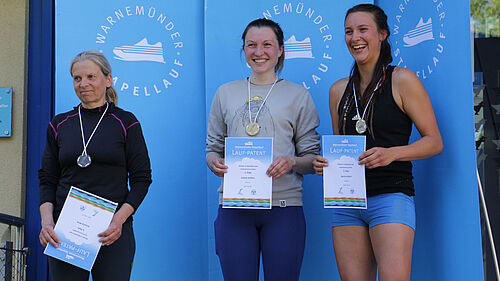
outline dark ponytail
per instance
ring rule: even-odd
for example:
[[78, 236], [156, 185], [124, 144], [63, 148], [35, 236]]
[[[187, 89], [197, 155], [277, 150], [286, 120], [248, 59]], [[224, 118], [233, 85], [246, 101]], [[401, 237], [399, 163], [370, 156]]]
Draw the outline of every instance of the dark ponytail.
[[[391, 47], [389, 41], [390, 32], [387, 21], [387, 16], [381, 8], [375, 5], [369, 4], [359, 4], [349, 9], [346, 14], [345, 19], [352, 13], [359, 12], [366, 12], [372, 14], [378, 30], [379, 32], [383, 30], [387, 33], [386, 37], [381, 43], [380, 54], [375, 66], [372, 78], [368, 85], [363, 93], [360, 92], [360, 75], [358, 66], [355, 61], [350, 73], [350, 78], [346, 90], [347, 95], [339, 118], [339, 130], [341, 133], [345, 133], [345, 118], [354, 107], [354, 98], [352, 86], [356, 86], [356, 93], [360, 93], [362, 103], [357, 106], [364, 108], [370, 98], [371, 94], [375, 89], [379, 81], [383, 82], [385, 79], [385, 73], [387, 66], [393, 61]], [[381, 84], [375, 93], [367, 111], [366, 115], [369, 123], [368, 130], [373, 138], [373, 106], [376, 100], [376, 96], [381, 92], [382, 86]]]

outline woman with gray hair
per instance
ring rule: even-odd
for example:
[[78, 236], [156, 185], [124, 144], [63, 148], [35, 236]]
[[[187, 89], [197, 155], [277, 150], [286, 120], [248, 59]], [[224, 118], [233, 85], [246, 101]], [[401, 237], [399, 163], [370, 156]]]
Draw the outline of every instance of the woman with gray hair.
[[[42, 166], [39, 171], [40, 187], [39, 186], [41, 222], [40, 243], [44, 246], [51, 245], [57, 248], [61, 241], [54, 231], [55, 224], [60, 214], [69, 189], [73, 186], [118, 203], [118, 207], [107, 230], [98, 235], [102, 246], [91, 271], [93, 280], [129, 280], [135, 251], [135, 241], [132, 224], [132, 216], [143, 200], [151, 183], [150, 161], [140, 124], [134, 115], [117, 107], [117, 94], [112, 85], [111, 67], [104, 55], [95, 51], [86, 51], [79, 54], [72, 60], [70, 68], [75, 92], [81, 102], [70, 111], [57, 115], [50, 121], [47, 131], [47, 141], [42, 160]], [[53, 280], [89, 280], [89, 272], [85, 270], [49, 256], [49, 270]]]

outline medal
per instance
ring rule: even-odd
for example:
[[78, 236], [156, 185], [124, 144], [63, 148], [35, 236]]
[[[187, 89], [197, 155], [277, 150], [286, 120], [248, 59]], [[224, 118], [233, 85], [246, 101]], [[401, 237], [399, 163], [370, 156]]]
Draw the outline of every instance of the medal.
[[355, 125], [356, 130], [359, 134], [363, 134], [366, 130], [367, 128], [366, 121], [362, 119], [361, 119], [357, 120], [357, 121]]
[[356, 115], [351, 120], [356, 121], [355, 126], [356, 131], [360, 134], [362, 134], [366, 132], [367, 128], [367, 124], [365, 120], [364, 120], [367, 109], [374, 95], [374, 94], [383, 82], [382, 78], [377, 84], [377, 85], [373, 91], [364, 109], [363, 114], [361, 117], [360, 115], [357, 102], [357, 100], [355, 86], [354, 82], [353, 85], [353, 93], [355, 102], [356, 110]]
[[251, 136], [253, 136], [257, 135], [260, 129], [260, 126], [255, 122], [250, 122], [246, 127], [246, 133]]
[[250, 83], [250, 79], [249, 77], [247, 81], [248, 91], [248, 103], [249, 123], [245, 129], [246, 133], [250, 136], [254, 136], [258, 134], [260, 130], [260, 127], [257, 122], [257, 118], [263, 106], [275, 85], [278, 80], [277, 76], [274, 82], [263, 101], [259, 108], [255, 117], [253, 121], [252, 122], [251, 111], [251, 102]]
[[83, 127], [81, 116], [81, 112], [80, 110], [81, 104], [78, 108], [78, 112], [81, 131], [82, 140], [83, 144], [83, 149], [82, 154], [78, 157], [76, 161], [78, 166], [82, 168], [84, 168], [88, 167], [91, 163], [91, 158], [87, 153], [86, 149], [89, 143], [101, 122], [108, 109], [110, 103], [106, 103], [106, 108], [95, 127], [89, 138], [87, 142], [85, 142], [84, 132]]
[[91, 164], [91, 160], [90, 156], [86, 154], [81, 154], [77, 159], [77, 164], [82, 168], [84, 168], [90, 165]]

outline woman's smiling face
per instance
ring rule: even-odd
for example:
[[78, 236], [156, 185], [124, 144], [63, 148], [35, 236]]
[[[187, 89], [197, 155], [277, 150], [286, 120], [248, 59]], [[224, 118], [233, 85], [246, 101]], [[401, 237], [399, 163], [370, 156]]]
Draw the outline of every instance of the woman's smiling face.
[[251, 27], [248, 31], [245, 37], [244, 50], [246, 60], [254, 73], [259, 75], [274, 73], [279, 57], [283, 54], [284, 46], [280, 46], [273, 30], [268, 27]]
[[380, 54], [381, 43], [387, 36], [387, 32], [384, 30], [379, 30], [375, 21], [371, 13], [367, 12], [355, 12], [348, 15], [345, 21], [345, 41], [349, 51], [358, 65], [369, 64], [375, 64], [377, 61]]

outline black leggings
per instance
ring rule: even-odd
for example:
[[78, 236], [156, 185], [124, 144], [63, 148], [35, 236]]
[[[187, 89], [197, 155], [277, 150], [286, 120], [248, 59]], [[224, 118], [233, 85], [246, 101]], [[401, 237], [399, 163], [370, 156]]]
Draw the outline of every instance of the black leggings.
[[[132, 222], [127, 222], [123, 224], [121, 237], [112, 244], [101, 248], [91, 271], [93, 280], [96, 281], [129, 281], [135, 252], [135, 241]], [[53, 281], [89, 281], [89, 272], [85, 270], [49, 256], [49, 271]]]

